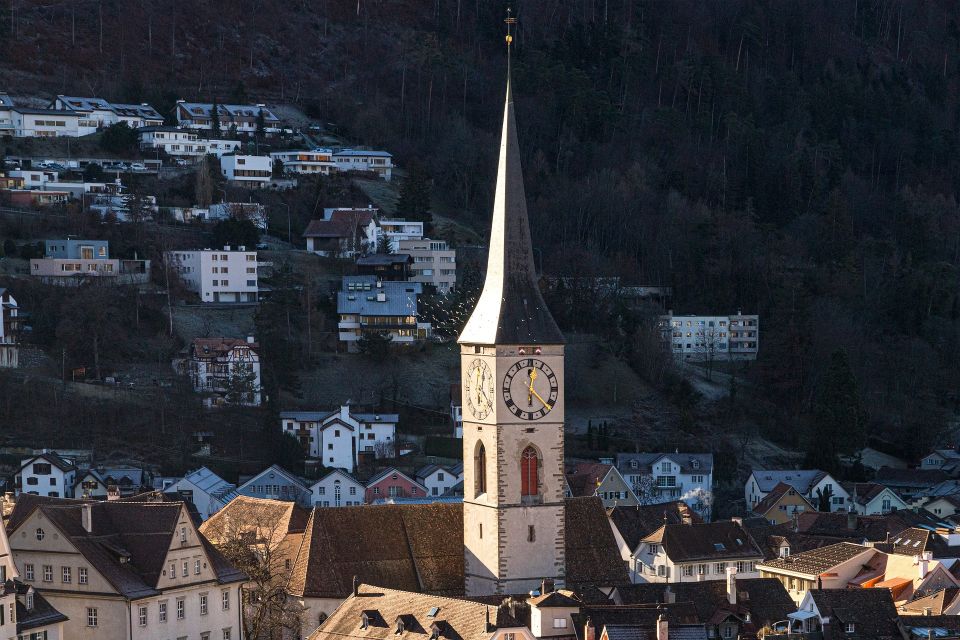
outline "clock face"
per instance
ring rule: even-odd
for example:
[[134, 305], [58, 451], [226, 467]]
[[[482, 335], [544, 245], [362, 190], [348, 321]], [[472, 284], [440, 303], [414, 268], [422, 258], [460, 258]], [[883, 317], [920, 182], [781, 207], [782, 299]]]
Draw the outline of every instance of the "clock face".
[[522, 359], [509, 368], [503, 380], [502, 391], [505, 404], [514, 415], [524, 420], [537, 420], [548, 414], [555, 406], [559, 393], [559, 385], [554, 371], [543, 361], [535, 359]]
[[479, 359], [474, 359], [467, 368], [464, 384], [464, 392], [467, 406], [475, 419], [484, 420], [492, 411], [495, 397], [495, 387], [493, 375], [486, 361]]

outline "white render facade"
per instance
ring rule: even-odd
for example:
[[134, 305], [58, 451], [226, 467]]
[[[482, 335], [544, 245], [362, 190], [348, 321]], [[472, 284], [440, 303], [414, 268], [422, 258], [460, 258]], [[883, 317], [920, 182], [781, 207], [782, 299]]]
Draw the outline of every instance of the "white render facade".
[[699, 316], [691, 315], [675, 316], [671, 313], [660, 317], [661, 341], [677, 360], [709, 361], [714, 360], [755, 360], [758, 352], [759, 336], [759, 316], [738, 314], [734, 315]]
[[343, 469], [349, 472], [354, 470], [362, 453], [378, 458], [393, 457], [396, 440], [397, 414], [351, 413], [349, 405], [344, 405], [332, 412], [301, 411], [280, 412], [282, 432], [297, 438], [308, 457], [321, 460], [325, 467]]
[[435, 287], [438, 293], [445, 294], [452, 292], [456, 286], [456, 251], [445, 242], [425, 238], [420, 240], [408, 239], [398, 241], [398, 253], [407, 253], [414, 259], [410, 280]]
[[226, 179], [238, 185], [256, 188], [265, 186], [270, 182], [272, 175], [272, 160], [270, 156], [235, 155], [224, 155], [220, 157], [221, 173]]
[[713, 458], [711, 454], [695, 454], [680, 452], [665, 453], [617, 454], [615, 466], [633, 490], [640, 504], [654, 504], [679, 500], [683, 500], [706, 521], [711, 520], [713, 495], [712, 488]]
[[197, 158], [210, 154], [220, 157], [229, 153], [235, 153], [240, 147], [240, 140], [212, 140], [199, 137], [195, 132], [171, 127], [149, 127], [137, 132], [141, 149], [158, 149], [173, 157], [190, 158]]
[[423, 239], [424, 231], [424, 226], [423, 222], [403, 219], [397, 219], [381, 218], [379, 222], [379, 234], [385, 238], [388, 248], [392, 252], [400, 252], [400, 242], [404, 240], [419, 240]]
[[259, 300], [257, 251], [248, 251], [242, 246], [235, 249], [228, 246], [220, 250], [205, 249], [201, 250], [170, 251], [165, 254], [168, 266], [175, 269], [189, 290], [199, 294], [201, 302], [210, 303], [214, 302], [223, 303], [255, 302]]
[[365, 493], [365, 486], [347, 473], [336, 468], [311, 486], [311, 498], [313, 506], [322, 507], [358, 506], [363, 504]]
[[19, 320], [19, 307], [15, 298], [5, 288], [0, 288], [0, 368], [15, 368], [19, 365], [18, 357], [19, 351], [16, 330]]
[[333, 154], [333, 160], [336, 165], [337, 171], [360, 171], [376, 173], [381, 178], [386, 181], [390, 181], [392, 177], [392, 155], [384, 151], [372, 151], [348, 149], [343, 149]]
[[818, 505], [818, 493], [829, 492], [831, 496], [830, 512], [845, 511], [849, 502], [850, 496], [843, 486], [828, 473], [817, 470], [759, 470], [755, 469], [748, 478], [744, 489], [745, 501], [748, 511], [760, 503], [779, 482], [784, 482], [792, 487], [809, 501], [816, 509]]
[[21, 468], [16, 475], [17, 494], [28, 494], [52, 497], [73, 497], [73, 488], [76, 482], [77, 469], [72, 462], [61, 458], [55, 454], [41, 454], [21, 460]]
[[290, 150], [273, 152], [269, 155], [273, 161], [279, 160], [283, 165], [284, 171], [301, 174], [315, 174], [328, 175], [336, 170], [336, 164], [333, 160], [333, 152], [329, 149], [315, 149], [313, 150]]

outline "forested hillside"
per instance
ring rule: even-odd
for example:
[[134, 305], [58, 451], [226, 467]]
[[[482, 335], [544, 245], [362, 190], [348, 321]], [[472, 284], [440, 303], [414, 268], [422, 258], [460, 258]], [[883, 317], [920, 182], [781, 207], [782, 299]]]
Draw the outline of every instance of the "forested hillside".
[[[914, 455], [942, 438], [958, 409], [957, 379], [960, 374], [960, 210], [956, 199], [960, 175], [960, 14], [955, 3], [858, 0], [827, 2], [640, 2], [628, 0], [518, 0], [510, 4], [519, 18], [514, 78], [534, 240], [548, 274], [618, 274], [637, 284], [672, 285], [674, 312], [755, 312], [761, 314], [761, 356], [746, 392], [768, 403], [767, 432], [790, 445], [817, 443], [834, 424], [824, 403], [852, 388], [865, 410], [844, 425], [858, 424], [841, 448], [856, 448], [869, 430]], [[393, 150], [401, 166], [421, 165], [433, 179], [434, 209], [482, 229], [489, 212], [505, 67], [502, 32], [507, 3], [482, 0], [54, 0], [42, 3], [0, 0], [0, 87], [15, 95], [93, 94], [170, 109], [176, 98], [294, 102], [350, 138]], [[598, 328], [624, 341], [628, 355], [639, 329], [627, 315], [611, 315], [595, 327], [596, 315], [560, 310], [566, 328]], [[845, 348], [854, 376], [830, 355]]]

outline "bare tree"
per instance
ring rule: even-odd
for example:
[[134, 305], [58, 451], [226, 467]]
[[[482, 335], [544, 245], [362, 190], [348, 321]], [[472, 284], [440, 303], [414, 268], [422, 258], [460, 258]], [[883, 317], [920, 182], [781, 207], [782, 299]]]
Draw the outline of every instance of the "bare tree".
[[210, 519], [203, 528], [203, 533], [231, 563], [247, 575], [248, 580], [243, 589], [243, 637], [258, 640], [281, 640], [288, 637], [300, 637], [305, 612], [304, 607], [287, 593], [286, 588], [299, 545], [290, 542], [288, 535], [286, 509], [295, 507], [278, 506], [274, 503], [257, 503], [248, 500], [241, 508], [224, 511]]

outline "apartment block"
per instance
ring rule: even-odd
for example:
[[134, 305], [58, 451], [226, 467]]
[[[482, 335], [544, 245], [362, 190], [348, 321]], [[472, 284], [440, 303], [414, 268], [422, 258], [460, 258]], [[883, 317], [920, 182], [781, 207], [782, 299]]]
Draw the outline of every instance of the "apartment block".
[[446, 294], [452, 292], [456, 285], [456, 251], [448, 246], [448, 242], [427, 239], [418, 239], [398, 240], [398, 252], [411, 255], [413, 260], [410, 281], [417, 282], [434, 287], [439, 294]]
[[243, 245], [234, 249], [226, 245], [222, 250], [205, 249], [166, 252], [165, 256], [168, 266], [176, 271], [189, 290], [199, 294], [201, 302], [220, 303], [256, 302], [259, 298], [257, 251], [248, 251]]
[[671, 351], [676, 360], [708, 361], [713, 360], [755, 360], [758, 354], [759, 336], [759, 315], [745, 315], [738, 311], [737, 315], [673, 315], [672, 312], [660, 317], [659, 324], [662, 344]]

